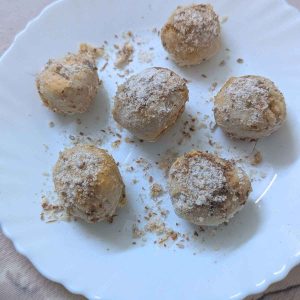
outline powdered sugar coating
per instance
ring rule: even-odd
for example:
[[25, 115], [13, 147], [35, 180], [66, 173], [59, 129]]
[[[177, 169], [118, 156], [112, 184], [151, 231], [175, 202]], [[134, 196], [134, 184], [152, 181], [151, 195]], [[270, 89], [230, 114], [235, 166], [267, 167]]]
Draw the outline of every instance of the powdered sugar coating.
[[220, 49], [220, 25], [218, 17], [211, 5], [201, 4], [194, 4], [187, 6], [179, 6], [170, 17], [162, 29], [161, 36], [163, 45], [170, 54], [173, 59], [180, 65], [189, 65], [198, 64], [214, 55]]
[[226, 221], [234, 215], [245, 203], [252, 186], [247, 176], [240, 168], [236, 168], [231, 162], [226, 161], [211, 154], [205, 153], [198, 151], [192, 151], [178, 158], [172, 166], [169, 173], [169, 181], [170, 193], [175, 211], [179, 216], [199, 225], [218, 225]]
[[213, 10], [211, 5], [205, 5], [202, 4], [198, 5], [193, 5], [186, 7], [181, 7], [177, 8], [176, 12], [173, 17], [173, 25], [176, 30], [182, 35], [186, 36], [186, 43], [191, 46], [200, 47], [206, 47], [210, 46], [212, 40], [220, 35], [220, 27], [218, 21], [218, 17]]
[[228, 112], [232, 121], [237, 119], [242, 121], [245, 125], [250, 127], [257, 126], [264, 123], [264, 119], [263, 112], [267, 109], [269, 105], [268, 100], [269, 92], [267, 89], [258, 78], [253, 78], [241, 77], [235, 79], [228, 87], [225, 91], [224, 95], [231, 99], [230, 103], [226, 102], [222, 108], [221, 108], [224, 113]]
[[156, 67], [146, 69], [140, 73], [132, 76], [123, 84], [118, 87], [113, 112], [114, 119], [122, 126], [130, 131], [139, 138], [150, 141], [154, 140], [165, 130], [176, 121], [183, 111], [185, 103], [188, 99], [188, 91], [185, 80], [169, 69]]
[[115, 210], [119, 203], [124, 197], [124, 185], [117, 167], [113, 159], [106, 151], [97, 148], [91, 145], [80, 145], [73, 148], [64, 150], [60, 155], [53, 171], [53, 178], [56, 190], [64, 206], [69, 210], [70, 214], [77, 216], [89, 222], [96, 222], [104, 219], [108, 219], [114, 214]]
[[[199, 205], [207, 205], [212, 202], [218, 202], [225, 201], [227, 196], [220, 193], [226, 186], [226, 179], [223, 170], [217, 165], [206, 159], [199, 159], [199, 157], [191, 157], [186, 163], [180, 171], [171, 169], [170, 175], [173, 176], [173, 180], [177, 181], [183, 190], [178, 196], [180, 203], [191, 208], [194, 204]], [[188, 174], [188, 176], [182, 176], [182, 174]]]
[[250, 75], [249, 76], [233, 77], [228, 80], [215, 98], [215, 106], [214, 111], [217, 124], [233, 137], [248, 139], [256, 139], [270, 134], [279, 128], [286, 118], [286, 110], [283, 96], [271, 80], [263, 77]]

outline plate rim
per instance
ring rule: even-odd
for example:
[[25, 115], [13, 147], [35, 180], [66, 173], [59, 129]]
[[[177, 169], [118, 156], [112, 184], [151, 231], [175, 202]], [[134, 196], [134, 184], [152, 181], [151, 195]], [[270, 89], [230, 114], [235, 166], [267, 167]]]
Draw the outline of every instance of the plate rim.
[[[20, 245], [16, 237], [9, 230], [4, 222], [0, 220], [0, 228], [4, 234], [12, 243], [17, 252], [27, 258], [37, 271], [43, 276], [49, 280], [62, 285], [69, 291], [74, 294], [83, 296], [89, 299], [98, 299], [89, 292], [88, 288], [81, 286], [74, 286], [70, 280], [71, 279], [61, 278], [57, 275], [53, 275], [32, 260], [30, 252]], [[264, 283], [259, 285], [255, 285], [250, 289], [241, 291], [237, 294], [230, 297], [229, 299], [243, 299], [248, 296], [258, 294], [266, 290], [271, 285], [284, 279], [294, 267], [300, 264], [300, 256], [294, 256], [287, 257], [287, 261], [285, 264], [285, 269], [277, 275], [271, 273], [269, 277], [264, 279]], [[40, 13], [29, 21], [23, 29], [16, 34], [9, 47], [4, 51], [0, 57], [0, 64], [15, 46], [18, 41], [28, 29], [41, 19], [44, 15], [61, 3], [69, 1], [67, 0], [56, 0], [43, 8]], [[271, 1], [276, 1], [292, 14], [300, 29], [300, 11], [294, 6], [287, 2], [287, 0], [268, 0]]]

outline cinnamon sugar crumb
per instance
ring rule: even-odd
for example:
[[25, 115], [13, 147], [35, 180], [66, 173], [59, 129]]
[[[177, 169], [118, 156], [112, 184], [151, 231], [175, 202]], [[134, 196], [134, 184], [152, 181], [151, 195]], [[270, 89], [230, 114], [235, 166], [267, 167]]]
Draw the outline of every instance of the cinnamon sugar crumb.
[[81, 43], [83, 44], [80, 44], [80, 48], [79, 53], [83, 54], [87, 54], [91, 56], [95, 59], [96, 59], [103, 56], [104, 54], [104, 48], [102, 47], [95, 47], [91, 45], [85, 43]]
[[126, 137], [125, 140], [126, 143], [131, 143], [132, 144], [136, 142], [134, 140], [129, 138], [130, 137]]
[[145, 231], [139, 229], [136, 224], [133, 224], [132, 227], [132, 237], [135, 239], [143, 237], [145, 235]]
[[41, 205], [43, 210], [40, 214], [40, 218], [47, 223], [49, 223], [57, 221], [68, 221], [72, 218], [70, 214], [66, 211], [62, 205], [58, 204], [50, 204], [46, 196], [42, 196]]
[[116, 61], [114, 66], [120, 69], [121, 69], [131, 62], [131, 58], [134, 51], [134, 49], [133, 47], [129, 42], [125, 43], [123, 47], [118, 51]]
[[134, 171], [134, 167], [131, 166], [127, 166], [126, 169], [126, 171], [130, 172]]
[[226, 64], [225, 60], [222, 60], [219, 64], [219, 66], [224, 66]]
[[100, 72], [103, 72], [106, 68], [108, 64], [108, 62], [104, 62], [106, 63], [100, 68]]
[[161, 185], [156, 183], [154, 183], [151, 187], [151, 196], [152, 198], [156, 198], [163, 194], [163, 189]]
[[217, 82], [213, 82], [210, 87], [209, 90], [209, 91], [213, 92], [216, 88], [218, 84]]
[[115, 140], [117, 141], [112, 142], [112, 147], [114, 148], [118, 148], [120, 146], [121, 142], [121, 140], [117, 139], [119, 140]]
[[262, 156], [261, 152], [257, 151], [256, 152], [253, 156], [252, 156], [250, 161], [251, 165], [257, 165], [261, 163], [262, 161]]
[[153, 218], [151, 215], [151, 218], [145, 227], [145, 230], [149, 232], [160, 234], [162, 234], [165, 230], [165, 223], [160, 220], [160, 219], [155, 216]]

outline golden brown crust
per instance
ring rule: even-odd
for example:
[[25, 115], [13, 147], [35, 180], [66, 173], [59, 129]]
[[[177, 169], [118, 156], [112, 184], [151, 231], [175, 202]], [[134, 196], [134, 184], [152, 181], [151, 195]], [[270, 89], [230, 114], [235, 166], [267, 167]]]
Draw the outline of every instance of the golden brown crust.
[[38, 92], [45, 106], [57, 113], [64, 114], [82, 113], [86, 111], [96, 96], [100, 82], [98, 76], [95, 58], [87, 54], [80, 53], [78, 54], [67, 54], [64, 58], [57, 60], [50, 60], [45, 67], [43, 71], [39, 73], [36, 79], [36, 84]]
[[172, 59], [181, 66], [198, 64], [214, 56], [219, 50], [221, 45], [220, 30], [220, 24], [218, 18], [211, 5], [199, 4], [195, 4], [186, 6], [179, 7], [175, 10], [161, 30], [161, 40], [164, 47], [169, 53]]

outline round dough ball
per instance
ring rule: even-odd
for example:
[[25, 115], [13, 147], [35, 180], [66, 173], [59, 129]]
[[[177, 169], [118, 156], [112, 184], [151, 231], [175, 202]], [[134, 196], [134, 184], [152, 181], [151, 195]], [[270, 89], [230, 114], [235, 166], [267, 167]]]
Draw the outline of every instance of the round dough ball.
[[188, 99], [188, 89], [186, 85], [186, 81], [171, 70], [164, 68], [154, 67], [146, 69], [140, 73], [132, 76], [123, 84], [119, 86], [116, 94], [113, 112], [114, 119], [123, 127], [130, 131], [139, 138], [148, 141], [154, 141], [168, 128], [177, 120], [184, 110], [185, 104]]
[[192, 151], [178, 158], [171, 167], [169, 173], [169, 188], [173, 206], [177, 215], [197, 225], [210, 226], [216, 226], [227, 221], [244, 206], [251, 190], [251, 184], [249, 179], [242, 169], [235, 167], [233, 163], [220, 158], [214, 155], [198, 151]]
[[96, 96], [100, 84], [97, 72], [96, 62], [94, 58], [86, 54], [78, 53], [80, 54], [67, 54], [64, 58], [57, 60], [49, 60], [44, 69], [37, 77], [36, 83], [39, 94], [45, 106], [46, 106], [56, 113], [67, 114], [83, 113], [88, 109], [92, 101]]
[[53, 171], [53, 178], [56, 191], [64, 206], [71, 215], [79, 217], [87, 222], [92, 223], [104, 220], [111, 220], [118, 205], [124, 204], [125, 198], [125, 187], [117, 166], [114, 160], [106, 151], [91, 145], [79, 145], [70, 149], [66, 149], [61, 153]]
[[215, 97], [214, 106], [214, 112], [216, 123], [229, 135], [235, 138], [249, 140], [255, 140], [269, 135], [281, 127], [286, 118], [286, 107], [284, 97], [272, 81], [266, 78], [259, 76], [248, 75], [240, 77], [232, 77], [228, 80]]
[[180, 66], [195, 65], [200, 63], [212, 57], [219, 51], [221, 46], [220, 25], [218, 17], [214, 11], [212, 6], [208, 4], [194, 4], [187, 6], [178, 6], [161, 30], [161, 40], [164, 47], [174, 61]]

